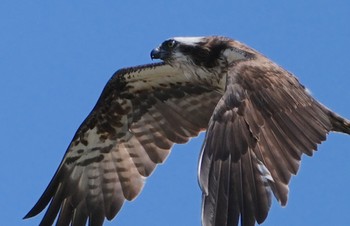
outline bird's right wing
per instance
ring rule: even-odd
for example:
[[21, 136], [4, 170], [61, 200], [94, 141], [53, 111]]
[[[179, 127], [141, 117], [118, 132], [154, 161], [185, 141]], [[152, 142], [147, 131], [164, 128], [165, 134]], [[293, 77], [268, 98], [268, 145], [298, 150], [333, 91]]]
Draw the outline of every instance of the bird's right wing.
[[187, 79], [182, 73], [163, 63], [159, 63], [118, 70], [107, 84], [96, 105], [77, 131], [56, 173], [40, 199], [25, 217], [27, 218], [35, 216], [48, 206], [46, 213], [41, 221], [41, 225], [52, 225], [58, 214], [57, 225], [84, 225], [88, 221], [91, 226], [102, 225], [104, 218], [111, 219], [117, 214], [126, 199], [133, 200], [140, 192], [144, 184], [145, 178], [149, 176], [158, 164], [164, 162], [174, 143], [184, 143], [207, 128], [208, 122], [214, 108], [222, 94], [214, 90], [203, 87], [196, 83]]
[[297, 174], [302, 154], [312, 155], [318, 144], [325, 140], [328, 133], [333, 130], [349, 133], [350, 123], [326, 108], [312, 98], [294, 76], [272, 63], [258, 62], [253, 60], [236, 64], [229, 72], [226, 90], [214, 111], [208, 127], [205, 143], [202, 152], [199, 170], [199, 180], [203, 193], [203, 205], [202, 220], [204, 226], [237, 226], [240, 220], [242, 226], [254, 226], [255, 222], [262, 223], [267, 216], [270, 207], [272, 191], [282, 205], [286, 204], [288, 196], [288, 184], [292, 175]]

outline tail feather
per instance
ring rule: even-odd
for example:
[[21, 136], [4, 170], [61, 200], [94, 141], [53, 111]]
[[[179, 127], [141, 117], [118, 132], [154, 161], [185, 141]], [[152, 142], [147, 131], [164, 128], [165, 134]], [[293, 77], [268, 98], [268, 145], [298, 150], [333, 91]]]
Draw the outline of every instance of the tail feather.
[[350, 121], [331, 111], [329, 111], [329, 115], [332, 125], [332, 131], [346, 133], [346, 134], [350, 134]]

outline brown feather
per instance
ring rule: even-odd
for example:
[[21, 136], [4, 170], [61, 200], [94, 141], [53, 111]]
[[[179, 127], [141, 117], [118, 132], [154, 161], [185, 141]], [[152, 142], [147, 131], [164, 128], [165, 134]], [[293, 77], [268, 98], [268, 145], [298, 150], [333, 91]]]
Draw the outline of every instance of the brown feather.
[[[182, 73], [175, 69], [163, 64], [154, 64], [118, 70], [107, 84], [101, 96], [93, 110], [77, 131], [55, 176], [41, 198], [25, 218], [34, 216], [40, 212], [49, 204], [47, 211], [42, 221], [44, 225], [52, 224], [59, 213], [58, 224], [84, 225], [88, 221], [90, 225], [102, 225], [104, 218], [111, 219], [118, 213], [125, 200], [133, 200], [142, 190], [145, 177], [150, 175], [158, 163], [164, 162], [174, 143], [185, 143], [192, 137], [196, 136], [207, 127], [208, 122], [215, 106], [221, 95], [215, 90], [188, 81]], [[204, 96], [208, 100], [205, 102], [201, 101]]]
[[167, 40], [151, 53], [152, 57], [161, 59], [166, 62], [122, 69], [116, 72], [107, 84], [95, 107], [76, 132], [58, 169], [50, 183], [37, 203], [24, 218], [33, 217], [48, 207], [40, 225], [51, 225], [58, 216], [57, 224], [79, 226], [88, 223], [92, 226], [102, 225], [105, 218], [112, 219], [119, 211], [125, 200], [134, 200], [142, 190], [145, 177], [149, 176], [158, 164], [164, 162], [169, 154], [174, 143], [184, 143], [208, 128], [200, 158], [199, 175], [199, 183], [203, 192], [202, 221], [203, 226], [228, 226], [234, 225], [253, 226], [256, 222], [261, 223], [266, 219], [271, 203], [272, 192], [281, 205], [287, 204], [290, 178], [298, 172], [302, 153], [311, 156], [330, 131], [336, 131], [350, 134], [350, 122], [325, 107], [312, 98], [295, 77], [256, 51], [236, 41], [223, 37], [212, 36], [201, 38], [178, 38]]
[[[202, 150], [199, 171], [199, 180], [203, 193], [203, 210], [202, 221], [204, 226], [232, 225], [253, 226], [256, 222], [261, 223], [266, 219], [271, 203], [271, 192], [282, 205], [286, 205], [288, 197], [288, 185], [292, 175], [295, 175], [298, 171], [302, 154], [312, 155], [318, 144], [325, 140], [328, 133], [333, 130], [349, 133], [350, 124], [348, 120], [342, 118], [324, 107], [311, 97], [304, 88], [294, 76], [255, 51], [237, 42], [231, 43], [234, 48], [239, 48], [254, 55], [248, 59], [232, 63], [228, 68], [227, 81], [225, 92], [214, 111], [208, 127], [205, 143]], [[231, 163], [229, 176], [214, 168], [225, 163], [229, 155]], [[223, 194], [229, 194], [228, 198], [216, 194], [220, 187], [215, 184], [219, 182], [223, 184], [229, 184], [229, 189]]]

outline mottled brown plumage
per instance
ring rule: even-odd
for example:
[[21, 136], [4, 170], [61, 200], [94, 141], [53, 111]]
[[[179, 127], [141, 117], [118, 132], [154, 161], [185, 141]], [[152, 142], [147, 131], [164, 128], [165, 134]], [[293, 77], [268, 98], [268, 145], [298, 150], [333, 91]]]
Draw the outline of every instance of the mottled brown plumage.
[[184, 143], [202, 131], [207, 130], [199, 165], [199, 181], [203, 194], [202, 224], [206, 226], [230, 226], [234, 225], [253, 226], [255, 222], [262, 223], [267, 217], [273, 194], [282, 205], [286, 205], [288, 197], [288, 184], [292, 175], [297, 174], [302, 154], [312, 155], [318, 144], [325, 140], [328, 133], [334, 131], [350, 134], [350, 122], [331, 111], [314, 99], [310, 95], [294, 76], [256, 51], [236, 41], [227, 38], [213, 36], [193, 38], [176, 38], [167, 40], [151, 52], [152, 58], [162, 59], [164, 63], [153, 64], [123, 69], [116, 72], [107, 84], [93, 110], [77, 131], [56, 173], [41, 198], [25, 218], [35, 216], [49, 206], [40, 225], [52, 225], [57, 217], [57, 225], [85, 225], [87, 221], [91, 225], [102, 225], [105, 218], [111, 220], [119, 211], [125, 200], [133, 200], [141, 191], [145, 178], [151, 174], [157, 164], [164, 162], [174, 143]]
[[[185, 143], [190, 138], [205, 130], [216, 103], [221, 96], [218, 92], [189, 81], [178, 71], [162, 63], [124, 69], [117, 71], [107, 84], [96, 105], [90, 114], [77, 131], [56, 174], [38, 202], [26, 216], [30, 217], [39, 213], [50, 203], [41, 225], [51, 225], [60, 210], [57, 225], [67, 225], [71, 220], [73, 225], [84, 225], [88, 218], [90, 225], [101, 225], [105, 217], [111, 220], [120, 209], [125, 199], [132, 200], [137, 196], [143, 187], [144, 179], [150, 175], [158, 163], [162, 163], [169, 153], [173, 143]], [[202, 101], [203, 97], [207, 101]]]

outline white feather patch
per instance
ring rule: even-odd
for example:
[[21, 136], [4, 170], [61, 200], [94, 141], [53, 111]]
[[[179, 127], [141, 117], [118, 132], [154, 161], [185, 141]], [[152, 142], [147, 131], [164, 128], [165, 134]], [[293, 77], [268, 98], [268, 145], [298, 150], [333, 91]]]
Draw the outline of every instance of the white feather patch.
[[176, 42], [177, 41], [181, 43], [183, 43], [187, 45], [194, 45], [204, 40], [202, 39], [205, 37], [175, 37], [173, 38]]
[[240, 60], [246, 59], [246, 57], [244, 53], [244, 52], [241, 51], [235, 48], [230, 48], [226, 49], [223, 53], [223, 54], [226, 58], [228, 63], [229, 63]]

